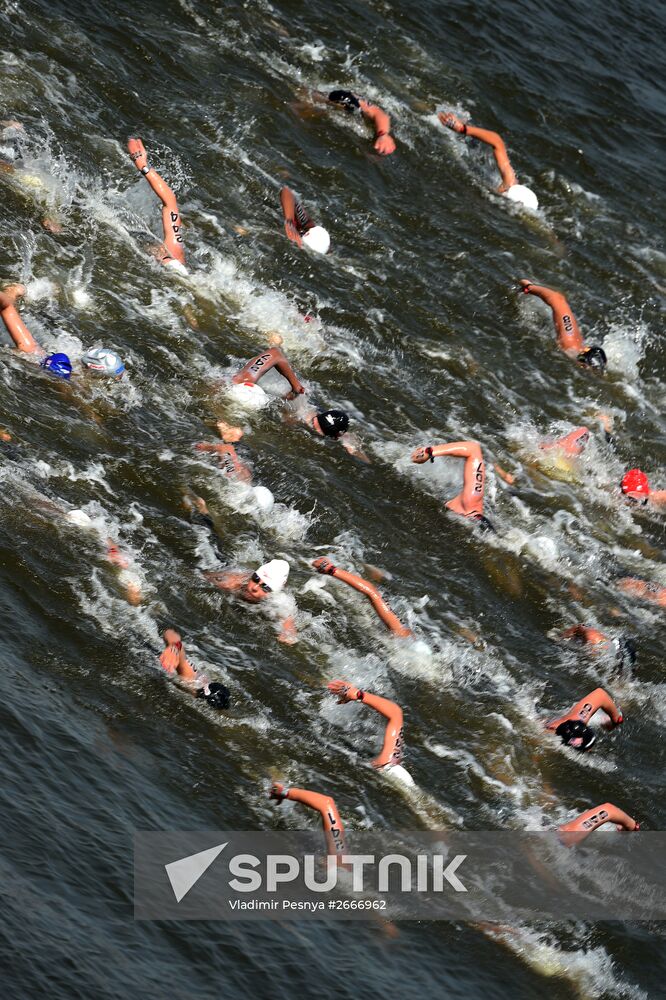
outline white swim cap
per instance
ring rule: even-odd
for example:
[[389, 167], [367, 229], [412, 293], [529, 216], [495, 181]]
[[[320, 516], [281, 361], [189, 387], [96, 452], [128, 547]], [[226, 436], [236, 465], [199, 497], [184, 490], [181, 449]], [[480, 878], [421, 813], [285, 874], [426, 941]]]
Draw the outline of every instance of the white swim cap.
[[65, 516], [70, 523], [82, 528], [90, 527], [92, 524], [92, 520], [86, 512], [80, 509], [72, 509]]
[[184, 275], [189, 275], [189, 271], [187, 267], [180, 261], [174, 258], [170, 258], [163, 261], [163, 265], [170, 268], [174, 269]]
[[251, 409], [260, 409], [266, 406], [269, 402], [269, 398], [265, 391], [258, 384], [246, 383], [232, 384], [229, 391], [234, 401], [241, 405]]
[[287, 561], [279, 559], [275, 559], [260, 567], [255, 571], [260, 580], [271, 588], [274, 593], [280, 592], [284, 587], [287, 581], [290, 567]]
[[401, 782], [410, 787], [415, 787], [414, 779], [402, 765], [398, 764], [384, 769], [386, 774], [392, 778]]
[[320, 226], [315, 226], [303, 233], [302, 242], [313, 251], [322, 254], [326, 254], [330, 247], [330, 236], [326, 229]]
[[92, 348], [82, 356], [81, 361], [86, 368], [99, 374], [113, 377], [117, 377], [125, 373], [125, 366], [119, 355], [115, 352], [106, 348]]
[[255, 486], [253, 490], [254, 497], [257, 504], [261, 511], [269, 511], [273, 506], [275, 501], [272, 493], [268, 488], [261, 486]]
[[504, 194], [510, 200], [521, 205], [526, 208], [535, 211], [538, 209], [538, 199], [534, 192], [526, 186], [521, 184], [515, 184], [508, 189]]

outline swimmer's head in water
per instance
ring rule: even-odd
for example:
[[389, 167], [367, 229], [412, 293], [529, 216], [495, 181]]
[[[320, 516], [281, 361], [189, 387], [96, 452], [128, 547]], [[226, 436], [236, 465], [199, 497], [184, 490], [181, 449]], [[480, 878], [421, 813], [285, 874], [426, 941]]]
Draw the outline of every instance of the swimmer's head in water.
[[52, 374], [67, 380], [71, 377], [72, 371], [72, 366], [69, 357], [63, 353], [56, 353], [46, 356], [39, 364]]
[[526, 186], [521, 184], [514, 184], [503, 193], [508, 199], [532, 211], [537, 211], [538, 207], [538, 199], [534, 192]]
[[269, 511], [273, 506], [275, 501], [272, 493], [268, 488], [261, 486], [256, 486], [252, 488], [255, 501], [259, 509], [263, 512]]
[[589, 750], [596, 739], [596, 735], [592, 729], [579, 720], [572, 720], [570, 719], [557, 726], [555, 733], [559, 736], [564, 744], [582, 752]]
[[330, 236], [327, 230], [321, 226], [313, 226], [302, 234], [301, 238], [304, 245], [313, 251], [320, 254], [326, 254], [330, 247]]
[[324, 435], [332, 438], [337, 439], [349, 429], [349, 418], [346, 412], [338, 410], [330, 410], [317, 413], [316, 417], [318, 425]]
[[636, 640], [632, 637], [622, 636], [611, 641], [616, 651], [616, 658], [621, 668], [630, 668], [634, 666], [637, 660], [638, 654], [638, 648]]
[[207, 691], [203, 693], [203, 697], [209, 706], [219, 710], [223, 710], [229, 708], [230, 698], [230, 691], [225, 685], [218, 683], [211, 683], [208, 687]]
[[622, 493], [633, 500], [647, 502], [650, 493], [649, 482], [646, 474], [637, 467], [626, 472], [622, 479], [620, 484]]
[[260, 409], [266, 406], [269, 402], [269, 398], [267, 394], [259, 384], [249, 382], [236, 383], [232, 384], [229, 390], [229, 394], [235, 402], [244, 407], [250, 409]]
[[92, 348], [82, 356], [81, 361], [84, 367], [94, 373], [106, 376], [117, 378], [121, 377], [125, 372], [125, 366], [119, 355], [115, 352], [106, 348]]
[[577, 359], [578, 363], [585, 367], [601, 372], [605, 370], [607, 363], [607, 357], [603, 349], [598, 346], [592, 346], [587, 348], [578, 355]]
[[243, 596], [252, 603], [256, 603], [271, 593], [278, 593], [283, 590], [289, 576], [289, 565], [285, 560], [275, 559], [261, 566], [253, 573], [243, 589]]
[[87, 528], [92, 526], [92, 521], [89, 515], [84, 511], [80, 509], [71, 509], [65, 516], [68, 521], [78, 527]]
[[360, 109], [360, 103], [357, 97], [351, 91], [343, 90], [336, 90], [329, 93], [328, 100], [333, 103], [337, 104], [344, 108], [347, 112], [353, 114], [355, 111]]

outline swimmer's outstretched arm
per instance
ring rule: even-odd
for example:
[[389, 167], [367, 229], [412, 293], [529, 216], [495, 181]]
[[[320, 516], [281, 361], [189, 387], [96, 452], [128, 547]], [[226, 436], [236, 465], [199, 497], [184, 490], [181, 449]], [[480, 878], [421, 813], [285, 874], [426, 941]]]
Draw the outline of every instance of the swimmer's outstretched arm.
[[463, 489], [457, 497], [447, 502], [446, 506], [455, 512], [465, 514], [482, 513], [485, 488], [485, 468], [481, 448], [477, 441], [464, 441], [419, 448], [412, 453], [411, 460], [417, 464], [422, 464], [429, 460], [433, 462], [435, 458], [447, 456], [465, 458], [463, 481]]
[[18, 350], [27, 353], [45, 353], [23, 322], [16, 308], [16, 301], [25, 294], [25, 287], [19, 283], [8, 287], [0, 294], [0, 314], [8, 332]]
[[375, 134], [374, 149], [382, 155], [389, 155], [395, 151], [396, 147], [395, 141], [390, 134], [391, 128], [391, 123], [389, 115], [378, 106], [363, 99], [359, 99], [359, 106], [363, 115], [371, 121], [375, 130]]
[[307, 216], [299, 202], [296, 199], [290, 188], [284, 186], [280, 192], [280, 197], [284, 220], [284, 224], [285, 232], [288, 238], [299, 246], [302, 245], [301, 235], [306, 229], [311, 227], [312, 223]]
[[445, 114], [440, 112], [437, 116], [443, 125], [457, 133], [477, 139], [491, 146], [502, 181], [498, 191], [503, 192], [517, 183], [516, 175], [510, 163], [505, 144], [501, 137], [496, 132], [465, 124], [452, 113]]
[[547, 287], [534, 284], [526, 279], [521, 279], [520, 283], [523, 293], [537, 296], [541, 299], [551, 308], [557, 335], [558, 346], [567, 353], [571, 352], [580, 353], [585, 346], [578, 324], [566, 298], [563, 294]]
[[296, 788], [287, 788], [279, 783], [274, 783], [268, 796], [281, 802], [285, 799], [299, 802], [318, 811], [321, 816], [329, 855], [341, 855], [345, 850], [343, 825], [335, 801], [330, 797], [307, 790]]
[[556, 449], [567, 455], [574, 456], [580, 455], [583, 451], [588, 442], [590, 434], [589, 430], [585, 425], [577, 428], [568, 434], [554, 441], [539, 443], [539, 449], [546, 451]]
[[182, 221], [174, 192], [154, 169], [148, 165], [146, 151], [141, 139], [134, 137], [130, 137], [127, 144], [130, 157], [139, 171], [143, 174], [153, 190], [163, 203], [162, 218], [164, 237], [164, 248], [168, 256], [184, 265], [185, 258]]
[[587, 724], [600, 709], [606, 712], [614, 726], [622, 724], [624, 717], [622, 711], [614, 702], [608, 693], [603, 688], [597, 688], [578, 702], [563, 716], [547, 723], [546, 728], [553, 731], [562, 723], [569, 720], [579, 720]]
[[329, 690], [338, 697], [339, 704], [354, 701], [359, 701], [383, 715], [388, 721], [385, 732], [384, 741], [381, 753], [372, 762], [373, 768], [382, 768], [388, 765], [394, 766], [402, 762], [404, 749], [403, 734], [403, 711], [396, 703], [384, 698], [359, 689], [343, 680], [334, 680], [327, 685]]
[[303, 394], [305, 389], [285, 356], [279, 348], [273, 347], [249, 360], [240, 371], [232, 377], [232, 382], [236, 384], [247, 382], [257, 383], [269, 371], [274, 367], [289, 383], [292, 391], [296, 394]]
[[375, 586], [362, 578], [337, 567], [323, 556], [314, 560], [312, 564], [321, 574], [334, 576], [366, 596], [370, 601], [375, 611], [390, 631], [401, 637], [410, 637], [413, 633], [404, 626], [388, 606]]
[[612, 804], [607, 802], [595, 808], [590, 809], [583, 813], [574, 820], [559, 827], [559, 833], [573, 833], [579, 836], [572, 838], [573, 842], [579, 842], [596, 829], [607, 823], [614, 823], [619, 831], [635, 831], [640, 829], [639, 823], [622, 810]]

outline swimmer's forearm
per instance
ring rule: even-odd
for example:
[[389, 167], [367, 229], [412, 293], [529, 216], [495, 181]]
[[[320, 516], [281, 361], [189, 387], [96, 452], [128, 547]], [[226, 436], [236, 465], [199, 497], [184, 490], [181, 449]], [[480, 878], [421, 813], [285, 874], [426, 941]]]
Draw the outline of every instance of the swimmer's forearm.
[[25, 353], [43, 353], [42, 349], [36, 341], [22, 320], [14, 304], [9, 302], [3, 303], [4, 296], [0, 295], [0, 314], [7, 330], [17, 349]]
[[502, 178], [502, 191], [516, 184], [516, 176], [510, 162], [504, 141], [499, 134], [493, 131], [476, 127], [471, 125], [467, 125], [465, 134], [487, 144], [492, 148], [498, 168]]
[[363, 114], [372, 121], [374, 126], [376, 135], [383, 134], [390, 134], [391, 126], [391, 121], [389, 115], [378, 106], [365, 101], [361, 101], [360, 106]]
[[560, 832], [580, 833], [585, 836], [609, 822], [620, 825], [624, 830], [631, 831], [638, 829], [638, 823], [622, 810], [608, 802], [586, 811], [572, 821], [559, 827]]
[[406, 628], [388, 606], [375, 586], [362, 578], [337, 567], [331, 574], [366, 596], [370, 601], [375, 611], [389, 629], [396, 634], [404, 637], [412, 634], [410, 630]]
[[291, 800], [296, 801], [316, 810], [320, 813], [329, 853], [335, 855], [344, 850], [344, 832], [340, 816], [334, 800], [329, 796], [303, 789], [291, 788], [286, 791], [285, 797]]
[[383, 767], [390, 763], [397, 764], [401, 762], [402, 756], [403, 713], [401, 708], [396, 703], [376, 695], [364, 692], [363, 702], [378, 712], [388, 720], [385, 730], [383, 746], [381, 752], [372, 762], [373, 766], [377, 768]]
[[463, 441], [434, 445], [431, 450], [433, 458], [447, 456], [468, 458], [472, 457], [477, 458], [481, 458], [481, 449], [477, 442]]
[[593, 708], [588, 717], [591, 718], [597, 711], [602, 710], [610, 717], [614, 725], [617, 725], [623, 721], [623, 714], [608, 693], [603, 688], [598, 688], [591, 692], [584, 701], [585, 705], [590, 704]]
[[280, 197], [284, 220], [294, 222], [295, 220], [296, 199], [290, 188], [284, 186], [280, 192]]
[[302, 394], [306, 391], [288, 361], [282, 356], [281, 360], [274, 362], [274, 366], [279, 373], [289, 382], [292, 391], [297, 394]]
[[549, 306], [557, 316], [571, 311], [565, 296], [561, 292], [557, 292], [554, 288], [549, 288], [545, 285], [534, 285], [531, 281], [523, 285], [523, 290], [526, 295], [535, 295]]

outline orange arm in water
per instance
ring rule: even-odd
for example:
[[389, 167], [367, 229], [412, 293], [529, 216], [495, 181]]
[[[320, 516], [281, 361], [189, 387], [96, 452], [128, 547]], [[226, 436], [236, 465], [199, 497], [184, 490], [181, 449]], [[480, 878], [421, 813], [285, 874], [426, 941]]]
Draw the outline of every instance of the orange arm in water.
[[154, 169], [148, 165], [146, 151], [141, 139], [132, 136], [128, 141], [128, 151], [137, 169], [141, 172], [163, 204], [162, 219], [165, 251], [168, 256], [184, 265], [185, 258], [182, 221], [174, 192]]
[[23, 322], [16, 308], [16, 301], [25, 294], [25, 287], [21, 285], [12, 285], [0, 294], [0, 314], [8, 332], [18, 350], [27, 353], [45, 353]]
[[640, 828], [638, 822], [622, 810], [608, 802], [597, 807], [587, 810], [574, 820], [562, 825], [558, 828], [560, 833], [576, 835], [571, 837], [563, 838], [567, 844], [578, 843], [599, 827], [607, 823], [614, 823], [619, 831], [635, 831]]
[[388, 721], [386, 726], [382, 751], [371, 763], [376, 768], [380, 768], [390, 765], [396, 765], [402, 763], [404, 748], [404, 723], [402, 709], [396, 703], [377, 695], [359, 689], [345, 681], [333, 681], [328, 684], [328, 689], [338, 697], [339, 702], [361, 701], [385, 717]]
[[614, 725], [620, 725], [624, 720], [623, 713], [614, 702], [608, 693], [603, 688], [597, 688], [574, 705], [565, 715], [548, 723], [546, 728], [554, 730], [563, 722], [570, 720], [579, 720], [587, 724], [600, 709], [606, 712]]
[[480, 445], [474, 441], [463, 441], [417, 449], [412, 453], [411, 460], [417, 464], [422, 464], [437, 457], [461, 457], [465, 459], [463, 478], [463, 489], [456, 497], [446, 503], [447, 508], [464, 516], [483, 513], [483, 505], [485, 489], [485, 469]]
[[510, 162], [504, 141], [499, 134], [493, 131], [464, 124], [461, 120], [451, 113], [447, 114], [439, 113], [438, 118], [444, 126], [460, 134], [474, 138], [490, 146], [502, 179], [499, 191], [503, 192], [517, 183], [517, 179]]
[[543, 301], [551, 308], [557, 335], [558, 346], [566, 353], [580, 353], [586, 347], [576, 319], [565, 296], [561, 293], [547, 287], [534, 284], [523, 278], [520, 283], [525, 294], [535, 295]]
[[286, 788], [278, 783], [274, 783], [269, 796], [276, 799], [280, 802], [286, 799], [299, 802], [319, 812], [321, 817], [328, 853], [330, 855], [340, 856], [345, 850], [344, 835], [344, 829], [335, 801], [329, 796], [299, 788]]
[[321, 574], [334, 576], [366, 596], [370, 601], [375, 611], [390, 631], [401, 637], [411, 636], [412, 632], [402, 624], [398, 618], [385, 602], [378, 590], [374, 585], [358, 576], [336, 567], [327, 559], [321, 557], [313, 561], [313, 565]]
[[297, 394], [302, 394], [306, 391], [284, 354], [279, 348], [275, 347], [267, 350], [251, 359], [245, 364], [241, 370], [232, 377], [232, 382], [236, 384], [247, 382], [258, 383], [265, 374], [274, 368], [289, 382], [292, 391]]
[[361, 111], [366, 118], [370, 119], [375, 129], [375, 136], [374, 149], [382, 155], [389, 155], [395, 151], [396, 145], [394, 140], [390, 134], [391, 126], [390, 116], [378, 106], [364, 100], [360, 100], [359, 104]]

